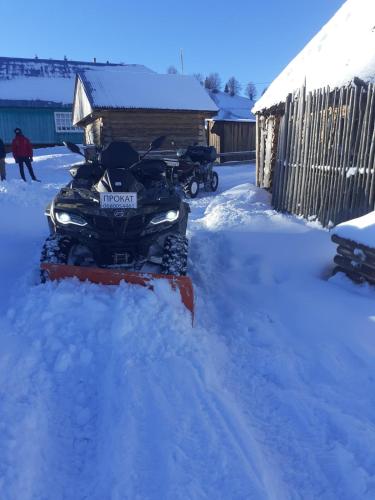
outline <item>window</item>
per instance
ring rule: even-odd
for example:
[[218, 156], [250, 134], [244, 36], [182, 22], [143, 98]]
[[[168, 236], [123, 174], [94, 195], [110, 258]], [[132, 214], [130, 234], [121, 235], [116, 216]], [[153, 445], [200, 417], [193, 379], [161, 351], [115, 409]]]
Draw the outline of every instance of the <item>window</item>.
[[56, 132], [60, 133], [69, 132], [82, 132], [82, 130], [72, 124], [72, 113], [70, 112], [55, 112], [54, 114], [55, 122], [55, 126]]

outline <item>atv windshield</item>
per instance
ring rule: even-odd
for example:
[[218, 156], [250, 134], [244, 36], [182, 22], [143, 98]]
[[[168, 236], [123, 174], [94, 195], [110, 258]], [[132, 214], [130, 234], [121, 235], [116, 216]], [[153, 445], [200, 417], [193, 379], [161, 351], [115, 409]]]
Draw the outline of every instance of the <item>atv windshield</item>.
[[129, 143], [120, 141], [116, 141], [109, 144], [101, 153], [100, 162], [105, 169], [120, 168], [128, 168], [139, 161], [139, 155]]

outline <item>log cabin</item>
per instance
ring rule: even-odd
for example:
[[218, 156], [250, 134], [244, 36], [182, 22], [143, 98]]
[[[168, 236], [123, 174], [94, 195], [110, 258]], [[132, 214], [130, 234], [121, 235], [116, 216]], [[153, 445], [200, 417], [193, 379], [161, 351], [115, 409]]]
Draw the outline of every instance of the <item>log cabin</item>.
[[[161, 135], [167, 135], [166, 145], [172, 143], [174, 148], [183, 148], [193, 144], [206, 145], [205, 120], [217, 113], [218, 108], [204, 89], [194, 77], [181, 75], [131, 72], [124, 73], [107, 71], [87, 71], [77, 74], [73, 107], [73, 125], [84, 128], [84, 143], [104, 146], [114, 140], [129, 141], [138, 151], [145, 150], [154, 138]], [[168, 150], [173, 146], [167, 146]]]

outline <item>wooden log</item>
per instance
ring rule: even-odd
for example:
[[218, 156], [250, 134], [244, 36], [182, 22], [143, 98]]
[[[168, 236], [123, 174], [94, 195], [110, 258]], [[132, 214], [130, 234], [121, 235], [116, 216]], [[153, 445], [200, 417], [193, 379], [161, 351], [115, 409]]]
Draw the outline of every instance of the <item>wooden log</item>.
[[306, 170], [304, 176], [303, 185], [303, 189], [301, 213], [304, 217], [308, 217], [310, 215], [308, 210], [309, 204], [309, 200], [310, 186], [312, 175], [312, 163], [313, 153], [312, 155], [314, 141], [316, 121], [316, 116], [315, 112], [317, 99], [316, 92], [312, 93], [310, 92], [309, 94], [311, 102], [311, 109], [309, 115], [309, 136], [306, 147], [306, 158], [305, 162], [306, 166]]
[[356, 241], [344, 238], [341, 237], [335, 234], [332, 234], [331, 239], [333, 242], [352, 251], [356, 249], [360, 250], [371, 258], [375, 260], [375, 249]]
[[358, 265], [352, 261], [346, 258], [339, 255], [334, 256], [334, 262], [339, 266], [344, 269], [350, 272], [358, 275], [371, 283], [375, 283], [375, 270], [371, 268], [364, 264], [360, 264]]
[[350, 103], [349, 116], [348, 114], [349, 126], [347, 138], [346, 149], [344, 163], [344, 169], [343, 169], [339, 185], [339, 189], [337, 199], [335, 222], [338, 223], [348, 219], [345, 208], [348, 188], [347, 175], [352, 162], [351, 160], [356, 136], [355, 133], [355, 124], [357, 117], [359, 101], [358, 100], [359, 94], [357, 86], [350, 88], [351, 96]]
[[338, 254], [346, 258], [359, 264], [364, 263], [369, 267], [375, 271], [375, 259], [371, 257], [363, 251], [357, 248], [349, 248], [345, 246], [339, 245], [337, 249], [337, 254]]
[[340, 195], [339, 188], [341, 177], [345, 171], [345, 163], [346, 151], [348, 140], [349, 121], [348, 116], [348, 110], [350, 105], [351, 93], [348, 87], [344, 87], [343, 90], [343, 105], [341, 110], [340, 119], [342, 122], [341, 128], [342, 132], [340, 142], [339, 154], [336, 165], [336, 169], [334, 173], [332, 188], [332, 192], [329, 197], [330, 211], [330, 218], [335, 225], [337, 222], [337, 207], [340, 202], [339, 199]]
[[[276, 153], [275, 170], [272, 189], [272, 206], [279, 210], [280, 204], [280, 199], [282, 187], [282, 183], [284, 164], [283, 165], [284, 157], [285, 146], [286, 126], [286, 115], [284, 114], [280, 119], [279, 132], [278, 137], [278, 141]], [[285, 113], [288, 113], [287, 108]]]
[[260, 125], [260, 117], [258, 112], [256, 115], [256, 186], [260, 187], [260, 143], [259, 145], [260, 137], [260, 129], [259, 131]]
[[[324, 143], [320, 160], [321, 168], [320, 184], [319, 188], [320, 192], [320, 204], [317, 210], [317, 215], [319, 220], [323, 225], [327, 225], [328, 209], [328, 194], [331, 174], [334, 170], [336, 147], [338, 139], [337, 136], [338, 121], [337, 102], [338, 89], [335, 88], [329, 96], [328, 106], [324, 111], [324, 124], [323, 143]], [[327, 88], [327, 92], [329, 92], [329, 88]]]
[[286, 186], [287, 157], [288, 153], [288, 139], [290, 132], [290, 124], [291, 104], [292, 96], [290, 93], [287, 97], [285, 105], [285, 112], [283, 118], [283, 130], [282, 135], [280, 138], [281, 149], [280, 154], [278, 160], [279, 169], [278, 188], [278, 209], [281, 210], [283, 209], [283, 202]]
[[[345, 269], [339, 266], [337, 266], [333, 269], [332, 273], [332, 277], [333, 276], [339, 273], [343, 273], [355, 283], [358, 284], [362, 284], [366, 282], [367, 281], [364, 277], [359, 275], [358, 273], [354, 273], [351, 271], [347, 269]], [[369, 281], [370, 284], [374, 284], [372, 283]]]
[[265, 118], [266, 117], [262, 116], [259, 121], [259, 127], [260, 125], [259, 133], [260, 137], [259, 148], [259, 166], [258, 177], [259, 187], [263, 187], [264, 168], [265, 154]]
[[293, 116], [292, 131], [288, 164], [287, 192], [285, 203], [285, 211], [292, 212], [294, 182], [296, 173], [296, 167], [295, 169], [296, 161], [298, 137], [298, 124], [300, 101], [301, 97], [299, 94], [298, 98], [293, 98]]
[[365, 213], [373, 209], [370, 202], [370, 190], [372, 175], [371, 171], [373, 166], [375, 153], [375, 85], [370, 83], [369, 88], [369, 92], [371, 93], [371, 97], [369, 123], [368, 131], [366, 132], [368, 139], [367, 147], [365, 154], [365, 166], [366, 170], [364, 178], [364, 183], [362, 187], [364, 191], [364, 195], [362, 207], [362, 212]]
[[319, 169], [319, 151], [320, 129], [320, 119], [322, 107], [324, 104], [324, 95], [322, 89], [318, 89], [316, 93], [317, 95], [317, 99], [315, 111], [315, 120], [314, 139], [312, 144], [311, 159], [311, 174], [309, 190], [308, 203], [308, 210], [307, 212], [309, 216], [316, 216], [316, 206], [317, 202], [316, 198], [317, 194], [317, 185]]
[[323, 196], [323, 202], [322, 204], [324, 212], [321, 213], [320, 218], [324, 227], [333, 223], [333, 205], [332, 200], [335, 195], [333, 189], [334, 183], [340, 163], [339, 164], [342, 139], [343, 122], [342, 118], [345, 89], [341, 88], [340, 90], [335, 91], [334, 100], [331, 109], [331, 113], [333, 113], [333, 117], [331, 117], [330, 139], [328, 139], [331, 145], [330, 152], [326, 161], [330, 168], [326, 176], [326, 181]]
[[360, 210], [362, 191], [361, 187], [362, 183], [361, 179], [365, 176], [361, 173], [365, 166], [364, 155], [365, 153], [368, 127], [368, 123], [370, 111], [371, 93], [368, 92], [366, 87], [361, 87], [362, 94], [361, 97], [361, 105], [363, 109], [363, 120], [358, 125], [359, 142], [356, 169], [357, 167], [357, 172], [353, 179], [351, 200], [350, 201], [350, 211], [351, 217], [357, 217], [362, 214]]
[[300, 206], [299, 191], [300, 181], [302, 174], [302, 154], [303, 148], [304, 122], [306, 99], [306, 89], [304, 85], [300, 91], [298, 107], [297, 120], [296, 145], [295, 154], [293, 162], [295, 166], [294, 169], [294, 180], [292, 188], [292, 197], [290, 210], [294, 213], [296, 213]]
[[282, 210], [287, 211], [288, 209], [288, 203], [290, 186], [289, 182], [291, 174], [291, 159], [293, 154], [293, 150], [295, 129], [295, 123], [296, 105], [293, 97], [291, 94], [290, 102], [289, 119], [287, 141], [286, 148], [286, 152], [284, 162], [285, 167], [284, 176], [284, 189], [283, 189], [281, 206]]
[[311, 114], [312, 96], [310, 92], [305, 96], [306, 104], [304, 111], [302, 130], [301, 138], [302, 142], [300, 161], [301, 162], [301, 166], [296, 196], [297, 196], [296, 213], [299, 215], [304, 215], [304, 204], [306, 193], [306, 183], [308, 171], [310, 167], [308, 160], [309, 156], [309, 146], [311, 138]]
[[325, 136], [327, 129], [325, 121], [328, 114], [330, 99], [330, 95], [329, 88], [322, 89], [323, 104], [319, 114], [319, 125], [316, 160], [317, 169], [314, 199], [313, 210], [314, 214], [319, 219], [321, 209], [322, 197], [322, 184], [324, 184], [325, 174], [324, 151], [326, 147], [326, 143]]
[[351, 207], [351, 202], [353, 194], [354, 179], [358, 174], [358, 158], [362, 124], [364, 112], [362, 100], [363, 94], [363, 87], [359, 87], [357, 95], [357, 114], [353, 130], [353, 139], [351, 155], [352, 159], [348, 166], [352, 169], [352, 173], [347, 180], [343, 204], [343, 220], [348, 220], [353, 218]]

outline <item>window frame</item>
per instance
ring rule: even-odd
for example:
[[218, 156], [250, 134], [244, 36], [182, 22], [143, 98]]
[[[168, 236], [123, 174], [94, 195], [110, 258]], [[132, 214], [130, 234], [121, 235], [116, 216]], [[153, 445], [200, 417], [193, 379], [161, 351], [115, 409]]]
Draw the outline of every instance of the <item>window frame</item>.
[[[55, 111], [54, 114], [55, 132], [60, 134], [67, 133], [83, 133], [82, 129], [72, 124], [72, 112], [64, 111]], [[67, 115], [70, 115], [70, 118], [69, 123], [71, 124], [69, 129], [65, 129], [65, 130], [58, 128], [61, 127], [66, 126], [67, 121], [65, 119]], [[64, 117], [60, 117], [59, 115], [64, 115]]]

